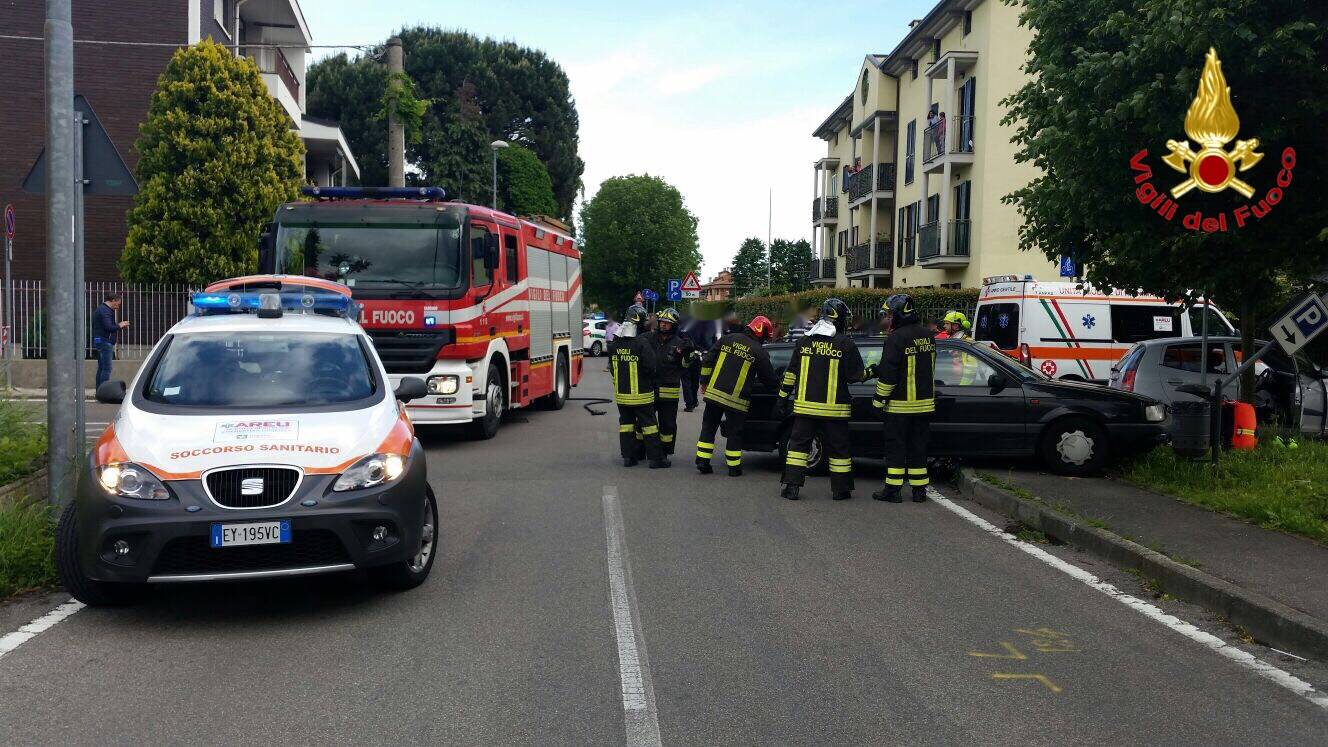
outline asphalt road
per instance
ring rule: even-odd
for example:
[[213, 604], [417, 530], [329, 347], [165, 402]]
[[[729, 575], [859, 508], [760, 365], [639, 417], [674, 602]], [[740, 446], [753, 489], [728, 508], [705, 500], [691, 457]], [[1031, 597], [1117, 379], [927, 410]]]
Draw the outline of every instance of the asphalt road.
[[[700, 412], [681, 415], [681, 453], [672, 470], [623, 469], [616, 457], [616, 417], [592, 416], [574, 401], [564, 411], [519, 413], [490, 442], [472, 443], [450, 433], [425, 433], [431, 478], [440, 500], [442, 550], [428, 583], [413, 592], [382, 595], [354, 575], [290, 582], [163, 589], [143, 605], [120, 610], [83, 610], [0, 658], [0, 744], [233, 743], [649, 744], [655, 723], [662, 744], [1322, 744], [1328, 741], [1328, 711], [984, 531], [938, 503], [890, 505], [869, 500], [881, 470], [866, 464], [853, 502], [831, 503], [824, 478], [814, 478], [800, 503], [779, 500], [775, 458], [748, 454], [746, 477], [700, 476], [689, 465]], [[49, 594], [0, 608], [0, 636], [64, 600]], [[1323, 678], [1317, 665], [1296, 665], [1255, 644], [1241, 648], [1311, 681]], [[1166, 610], [1232, 640], [1230, 632], [1193, 609], [1171, 602]], [[578, 398], [607, 393], [601, 364], [592, 360]], [[1090, 570], [1138, 594], [1129, 577], [1095, 565]], [[1053, 553], [1081, 566], [1092, 562], [1055, 547]]]

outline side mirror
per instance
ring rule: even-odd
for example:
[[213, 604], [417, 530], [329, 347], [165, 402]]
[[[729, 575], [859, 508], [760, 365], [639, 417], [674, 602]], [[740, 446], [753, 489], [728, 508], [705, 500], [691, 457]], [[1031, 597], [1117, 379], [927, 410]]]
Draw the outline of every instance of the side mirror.
[[98, 402], [108, 404], [118, 404], [122, 403], [125, 397], [127, 389], [126, 382], [119, 380], [108, 380], [98, 386], [95, 393], [95, 397]]
[[1008, 381], [1006, 377], [999, 373], [993, 373], [988, 377], [987, 384], [993, 393], [1001, 391], [1008, 386]]
[[499, 237], [496, 233], [488, 233], [487, 240], [485, 249], [484, 264], [487, 270], [491, 272], [498, 267], [500, 254]]
[[404, 377], [398, 384], [395, 390], [395, 395], [396, 399], [402, 402], [408, 402], [423, 397], [427, 395], [427, 385], [423, 379], [416, 377]]
[[258, 239], [258, 274], [277, 274], [275, 244], [274, 228], [272, 223], [266, 223], [263, 227]]

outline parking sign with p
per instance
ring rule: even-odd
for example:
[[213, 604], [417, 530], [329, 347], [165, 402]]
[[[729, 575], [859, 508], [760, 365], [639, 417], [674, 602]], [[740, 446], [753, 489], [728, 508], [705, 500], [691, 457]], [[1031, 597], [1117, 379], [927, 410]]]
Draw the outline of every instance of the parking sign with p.
[[1294, 305], [1290, 311], [1270, 326], [1269, 330], [1276, 342], [1289, 354], [1293, 354], [1328, 327], [1328, 308], [1319, 296], [1309, 295]]

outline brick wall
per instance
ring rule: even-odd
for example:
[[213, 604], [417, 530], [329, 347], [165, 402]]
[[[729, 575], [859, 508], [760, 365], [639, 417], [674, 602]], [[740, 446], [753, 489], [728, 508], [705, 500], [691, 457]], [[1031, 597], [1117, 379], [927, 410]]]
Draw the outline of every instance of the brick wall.
[[[44, 51], [42, 42], [0, 39], [0, 63], [4, 70], [4, 102], [0, 109], [0, 203], [13, 202], [18, 220], [14, 267], [15, 278], [36, 279], [45, 278], [45, 198], [20, 192], [21, 183], [44, 145]], [[131, 170], [135, 170], [139, 157], [134, 146], [156, 82], [174, 50], [168, 47], [119, 47], [75, 43], [75, 92], [85, 96]], [[204, 28], [212, 21], [211, 0], [113, 0], [73, 0], [74, 39], [188, 43], [188, 1], [204, 4]], [[118, 280], [117, 265], [126, 233], [125, 216], [133, 198], [88, 196], [85, 205], [86, 276], [88, 280]], [[8, 34], [41, 37], [46, 3], [34, 0], [0, 0], [0, 27]]]

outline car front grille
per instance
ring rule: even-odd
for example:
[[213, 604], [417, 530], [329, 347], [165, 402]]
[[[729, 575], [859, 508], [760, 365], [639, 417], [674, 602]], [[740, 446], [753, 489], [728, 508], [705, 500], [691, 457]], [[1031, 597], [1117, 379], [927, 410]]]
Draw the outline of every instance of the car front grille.
[[279, 505], [290, 497], [300, 480], [300, 472], [294, 468], [284, 467], [238, 467], [210, 472], [205, 477], [205, 483], [209, 494], [218, 505], [229, 508], [261, 508]]
[[158, 556], [152, 572], [154, 576], [229, 573], [236, 572], [278, 570], [338, 564], [351, 562], [348, 552], [336, 534], [328, 530], [293, 531], [291, 542], [282, 544], [253, 545], [221, 548], [212, 548], [208, 536], [181, 537], [169, 541]]
[[414, 374], [427, 373], [432, 370], [442, 346], [452, 342], [451, 330], [431, 331], [387, 330], [368, 330], [376, 350], [387, 372], [397, 374]]

